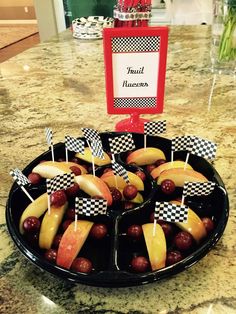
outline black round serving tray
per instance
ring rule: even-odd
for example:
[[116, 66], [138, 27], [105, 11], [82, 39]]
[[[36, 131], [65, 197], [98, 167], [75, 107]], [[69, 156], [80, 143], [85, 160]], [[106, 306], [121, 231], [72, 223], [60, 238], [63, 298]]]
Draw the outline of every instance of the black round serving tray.
[[[229, 212], [229, 205], [227, 192], [219, 175], [212, 165], [202, 158], [191, 155], [189, 161], [194, 169], [202, 173], [210, 180], [216, 182], [216, 187], [211, 196], [203, 200], [195, 199], [189, 200], [189, 206], [200, 215], [207, 211], [214, 221], [215, 227], [212, 233], [192, 252], [182, 260], [175, 264], [156, 271], [150, 271], [143, 273], [135, 273], [130, 270], [130, 261], [133, 255], [147, 255], [146, 249], [144, 241], [139, 243], [135, 243], [129, 240], [125, 232], [127, 226], [135, 223], [140, 224], [149, 222], [150, 213], [156, 200], [161, 200], [162, 196], [158, 193], [158, 189], [155, 185], [155, 181], [148, 177], [150, 193], [146, 197], [145, 202], [140, 206], [126, 212], [112, 211], [106, 216], [96, 216], [93, 221], [107, 224], [109, 236], [99, 242], [88, 238], [79, 254], [92, 260], [95, 270], [89, 274], [77, 273], [57, 266], [49, 262], [42, 256], [42, 252], [31, 247], [19, 232], [18, 227], [20, 217], [23, 211], [30, 202], [20, 188], [14, 183], [11, 188], [6, 207], [6, 220], [8, 229], [11, 236], [18, 248], [29, 260], [42, 269], [67, 280], [88, 285], [104, 287], [124, 287], [150, 283], [176, 274], [192, 266], [208, 253], [216, 244], [221, 237], [223, 233], [227, 223]], [[170, 155], [171, 141], [162, 137], [152, 136], [147, 136], [147, 146], [156, 147], [162, 149], [169, 161]], [[47, 151], [31, 162], [22, 172], [27, 176], [38, 163], [42, 160], [51, 160], [51, 152]], [[113, 133], [100, 133], [104, 149], [109, 151], [108, 138], [121, 135], [124, 133]], [[59, 143], [54, 146], [55, 160], [65, 157], [65, 150], [64, 143]], [[34, 199], [45, 191], [44, 184], [37, 187], [31, 185], [27, 188]], [[136, 148], [142, 148], [144, 143], [143, 134], [132, 133]], [[176, 152], [175, 159], [185, 160], [186, 152]], [[118, 161], [123, 164], [126, 158], [125, 153], [118, 156]]]

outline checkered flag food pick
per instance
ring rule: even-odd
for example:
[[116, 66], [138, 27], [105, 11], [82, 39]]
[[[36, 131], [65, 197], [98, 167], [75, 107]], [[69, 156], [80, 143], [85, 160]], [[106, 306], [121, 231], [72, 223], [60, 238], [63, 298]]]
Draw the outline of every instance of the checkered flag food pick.
[[191, 141], [192, 137], [190, 136], [177, 136], [179, 137], [172, 138], [171, 145], [171, 150], [174, 151], [180, 151], [184, 150], [189, 151], [191, 147]]
[[188, 217], [188, 208], [186, 205], [182, 205], [174, 204], [167, 202], [156, 202], [154, 217], [155, 220], [159, 220], [157, 219], [163, 220], [169, 222], [186, 222]]
[[28, 184], [31, 182], [28, 179], [19, 169], [16, 168], [10, 171], [10, 175], [13, 177], [14, 181], [16, 181], [19, 186], [23, 186]]
[[196, 196], [207, 195], [214, 191], [215, 185], [215, 183], [211, 181], [207, 181], [209, 182], [185, 182], [184, 184], [183, 191], [183, 195], [184, 197], [189, 196]]
[[94, 129], [90, 128], [83, 128], [81, 129], [83, 133], [85, 138], [87, 138], [85, 139], [91, 141], [94, 140], [100, 140], [100, 136], [98, 132]]
[[127, 134], [112, 138], [109, 138], [109, 140], [110, 150], [112, 154], [119, 154], [119, 153], [134, 149], [135, 147], [134, 140], [133, 142], [132, 134], [128, 133], [130, 134]]
[[92, 140], [91, 143], [91, 148], [92, 154], [94, 157], [98, 157], [98, 158], [102, 159], [106, 158], [104, 157], [104, 153], [101, 141], [99, 140]]
[[166, 120], [162, 121], [158, 121], [154, 122], [153, 121], [147, 122], [144, 123], [144, 134], [147, 135], [156, 135], [162, 133], [164, 133], [166, 130]]
[[131, 183], [130, 182], [128, 176], [127, 170], [124, 167], [112, 160], [112, 167], [114, 174], [120, 176], [124, 179], [127, 184]]
[[46, 139], [48, 146], [49, 146], [53, 145], [52, 134], [52, 129], [48, 128], [45, 128], [45, 133]]
[[65, 145], [66, 149], [77, 153], [78, 152], [82, 154], [84, 154], [84, 142], [82, 140], [75, 138], [74, 138], [70, 136], [66, 136], [65, 139]]
[[63, 190], [68, 188], [72, 185], [74, 184], [74, 174], [72, 173], [64, 173], [66, 174], [56, 176], [52, 179], [46, 179], [46, 184], [48, 196], [54, 192], [59, 190]]
[[193, 137], [193, 139], [191, 145], [191, 154], [194, 154], [198, 156], [206, 158], [211, 160], [215, 158], [217, 147], [218, 146], [214, 143], [210, 141], [197, 137]]
[[107, 201], [104, 199], [98, 199], [84, 198], [80, 198], [76, 197], [75, 202], [75, 209], [76, 213], [78, 213], [82, 215], [88, 216], [105, 215], [107, 211]]

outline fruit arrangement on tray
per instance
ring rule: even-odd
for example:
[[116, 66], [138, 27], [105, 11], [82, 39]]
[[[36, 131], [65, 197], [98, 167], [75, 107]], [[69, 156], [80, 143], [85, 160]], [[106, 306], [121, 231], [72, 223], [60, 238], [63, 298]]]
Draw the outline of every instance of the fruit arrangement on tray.
[[[68, 279], [89, 284], [109, 286], [130, 285], [153, 281], [168, 276], [186, 268], [205, 255], [221, 236], [227, 222], [228, 210], [227, 196], [221, 180], [215, 170], [204, 158], [192, 155], [186, 163], [186, 151], [177, 151], [175, 160], [171, 160], [171, 141], [157, 136], [147, 136], [147, 147], [143, 147], [143, 134], [132, 133], [133, 146], [131, 150], [120, 148], [119, 138], [128, 134], [108, 133], [101, 133], [103, 159], [94, 155], [88, 140], [82, 152], [65, 151], [65, 143], [53, 144], [53, 160], [50, 160], [52, 151], [47, 152], [37, 158], [23, 171], [29, 181], [27, 190], [34, 198], [30, 203], [20, 188], [15, 183], [10, 193], [7, 209], [7, 222], [10, 233], [18, 246], [24, 254], [39, 266], [55, 274]], [[208, 194], [182, 198], [185, 181], [203, 183], [214, 182], [214, 186]], [[170, 212], [176, 205], [177, 210], [183, 207], [187, 208], [187, 220], [175, 219], [170, 220], [158, 218], [157, 204], [167, 204]], [[48, 193], [48, 183], [69, 174], [72, 175], [72, 182], [64, 189], [55, 189]], [[120, 149], [120, 154], [113, 154], [111, 140]], [[104, 271], [109, 273], [104, 280]]]

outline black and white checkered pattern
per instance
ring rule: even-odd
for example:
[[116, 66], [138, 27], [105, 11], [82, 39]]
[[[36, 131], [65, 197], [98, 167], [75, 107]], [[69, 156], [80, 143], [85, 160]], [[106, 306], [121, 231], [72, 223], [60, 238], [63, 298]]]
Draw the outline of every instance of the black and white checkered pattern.
[[45, 133], [46, 139], [48, 146], [49, 146], [53, 145], [52, 134], [52, 129], [48, 128], [45, 128]]
[[90, 144], [91, 146], [92, 155], [95, 157], [97, 157], [101, 159], [102, 159], [106, 158], [104, 157], [104, 153], [102, 145], [102, 142], [99, 140], [92, 140]]
[[147, 135], [156, 135], [162, 133], [164, 133], [166, 130], [166, 120], [162, 121], [158, 121], [154, 122], [155, 121], [145, 122], [144, 125], [144, 134]]
[[184, 205], [172, 204], [168, 202], [156, 202], [155, 207], [154, 219], [157, 220], [159, 219], [162, 220], [169, 222], [186, 222], [188, 217], [188, 206]]
[[218, 146], [214, 143], [210, 141], [196, 137], [194, 137], [192, 138], [191, 149], [191, 154], [194, 154], [198, 156], [206, 158], [211, 160], [215, 158], [217, 147]]
[[207, 181], [209, 182], [185, 182], [184, 184], [183, 191], [183, 195], [184, 197], [189, 196], [195, 196], [207, 195], [211, 193], [214, 189], [215, 187], [215, 183], [211, 181]]
[[124, 179], [127, 184], [129, 184], [130, 183], [127, 171], [124, 167], [112, 160], [112, 167], [114, 174], [120, 176]]
[[109, 139], [110, 150], [112, 154], [118, 154], [126, 151], [135, 149], [135, 145], [132, 136], [132, 134], [128, 133], [129, 134], [122, 135], [118, 137], [110, 138]]
[[54, 192], [59, 190], [63, 190], [68, 188], [72, 185], [74, 184], [74, 174], [72, 173], [64, 173], [66, 174], [56, 176], [52, 179], [46, 179], [46, 186], [48, 195], [52, 194]]
[[89, 216], [104, 215], [107, 213], [107, 201], [104, 199], [98, 199], [84, 198], [80, 198], [76, 197], [75, 200], [75, 209], [76, 213], [83, 215]]
[[65, 145], [66, 149], [77, 153], [78, 152], [82, 154], [84, 154], [84, 142], [82, 140], [75, 138], [74, 138], [70, 136], [66, 136], [65, 139]]
[[180, 151], [184, 150], [189, 151], [191, 147], [191, 141], [192, 137], [190, 136], [178, 136], [174, 138], [172, 138], [171, 146], [171, 150], [174, 151]]
[[114, 101], [114, 107], [117, 108], [155, 108], [157, 105], [157, 98], [155, 97], [149, 97], [145, 98], [143, 97], [140, 97], [136, 98], [115, 98]]
[[30, 183], [30, 181], [28, 179], [19, 169], [16, 168], [10, 171], [10, 175], [13, 177], [14, 181], [16, 181], [19, 186], [23, 186]]
[[98, 132], [94, 129], [90, 128], [83, 128], [81, 129], [83, 133], [85, 138], [90, 141], [95, 140], [100, 140], [100, 136]]
[[112, 38], [112, 52], [114, 53], [129, 52], [146, 52], [159, 51], [160, 47], [160, 36], [147, 36], [143, 37], [122, 37]]

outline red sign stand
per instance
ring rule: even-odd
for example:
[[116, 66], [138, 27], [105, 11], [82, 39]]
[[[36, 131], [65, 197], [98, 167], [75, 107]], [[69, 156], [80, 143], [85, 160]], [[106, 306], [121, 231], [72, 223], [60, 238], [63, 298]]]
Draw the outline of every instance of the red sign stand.
[[139, 118], [139, 114], [149, 114], [162, 113], [163, 111], [167, 50], [168, 36], [168, 27], [141, 27], [139, 28], [106, 28], [103, 35], [104, 45], [105, 76], [106, 82], [107, 110], [108, 114], [131, 114], [130, 118], [120, 121], [116, 126], [116, 131], [143, 132], [143, 125], [146, 120]]

